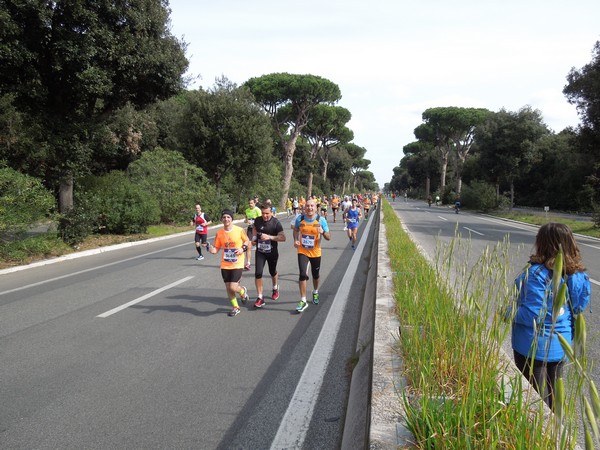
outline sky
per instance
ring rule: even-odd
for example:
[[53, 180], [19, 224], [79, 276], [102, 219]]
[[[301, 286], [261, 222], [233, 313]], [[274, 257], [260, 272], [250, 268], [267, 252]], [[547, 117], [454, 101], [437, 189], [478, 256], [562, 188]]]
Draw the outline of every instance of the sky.
[[576, 108], [568, 103], [562, 92], [569, 72], [591, 62], [593, 45], [600, 39], [600, 0], [305, 0], [301, 1], [269, 0], [170, 0], [172, 34], [187, 43], [186, 54], [190, 62], [187, 75], [194, 78], [191, 88], [211, 88], [217, 78], [225, 77], [239, 86], [250, 78], [278, 72], [319, 75], [340, 86], [342, 97], [337, 104], [348, 109], [353, 116], [348, 126], [354, 133], [353, 143], [367, 149], [365, 157], [371, 161], [370, 167], [381, 189], [390, 180], [403, 155], [402, 147], [415, 140], [413, 131], [422, 121], [422, 114], [427, 108], [451, 106], [516, 111], [527, 105], [540, 110], [547, 126], [555, 132], [580, 124]]

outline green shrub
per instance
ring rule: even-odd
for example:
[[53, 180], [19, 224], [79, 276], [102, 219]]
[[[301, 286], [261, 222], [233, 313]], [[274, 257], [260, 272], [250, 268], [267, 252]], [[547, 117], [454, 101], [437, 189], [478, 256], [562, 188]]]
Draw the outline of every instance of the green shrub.
[[454, 205], [455, 201], [457, 197], [456, 193], [453, 188], [449, 186], [445, 186], [442, 191], [441, 198], [442, 204], [453, 205]]
[[58, 234], [63, 241], [70, 246], [74, 246], [80, 243], [88, 236], [98, 231], [98, 216], [97, 212], [92, 206], [93, 203], [89, 199], [82, 195], [76, 195], [74, 207], [61, 215], [58, 226]]
[[195, 204], [200, 203], [204, 211], [208, 213], [210, 217], [217, 217], [225, 206], [230, 207], [230, 201], [219, 194], [202, 169], [188, 163], [179, 152], [171, 151], [158, 148], [151, 151], [144, 152], [140, 159], [130, 164], [127, 171], [132, 182], [157, 201], [160, 209], [160, 222], [181, 224], [188, 223], [194, 211]]
[[13, 264], [21, 264], [27, 261], [28, 258], [36, 258], [56, 256], [67, 252], [70, 250], [55, 232], [49, 232], [43, 234], [37, 235], [0, 244], [0, 260], [6, 263]]
[[0, 233], [17, 234], [24, 232], [33, 224], [49, 217], [55, 205], [55, 201], [51, 193], [43, 186], [41, 181], [37, 178], [22, 174], [10, 168], [4, 167], [0, 164]]
[[101, 177], [88, 177], [81, 182], [84, 188], [83, 201], [97, 217], [90, 222], [97, 225], [100, 233], [122, 234], [145, 233], [149, 225], [158, 223], [160, 219], [160, 207], [157, 201], [138, 184], [131, 181], [124, 172], [114, 171]]
[[468, 205], [469, 208], [483, 212], [488, 212], [498, 207], [498, 203], [496, 199], [496, 192], [493, 186], [484, 182], [474, 180], [468, 185], [463, 186], [461, 194], [461, 199], [463, 204]]

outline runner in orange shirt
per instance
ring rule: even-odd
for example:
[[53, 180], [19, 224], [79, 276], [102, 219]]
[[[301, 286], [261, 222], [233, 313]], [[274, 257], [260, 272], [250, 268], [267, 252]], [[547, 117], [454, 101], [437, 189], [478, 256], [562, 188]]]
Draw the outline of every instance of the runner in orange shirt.
[[371, 202], [370, 197], [368, 194], [364, 196], [362, 204], [363, 208], [363, 209], [365, 212], [365, 220], [368, 220], [369, 212], [371, 206]]
[[331, 201], [331, 206], [333, 214], [333, 220], [334, 224], [336, 222], [336, 218], [337, 212], [339, 208], [340, 204], [340, 197], [335, 194], [333, 194], [333, 197]]
[[226, 208], [221, 215], [221, 219], [223, 223], [223, 228], [218, 231], [215, 237], [214, 245], [210, 247], [209, 252], [215, 255], [218, 251], [223, 250], [220, 267], [222, 276], [228, 296], [233, 308], [227, 315], [233, 317], [240, 313], [240, 308], [237, 301], [236, 294], [240, 294], [240, 300], [245, 304], [249, 298], [247, 288], [240, 285], [240, 282], [244, 268], [244, 255], [250, 245], [251, 244], [245, 231], [240, 227], [233, 224], [233, 212]]
[[304, 311], [308, 305], [306, 298], [308, 275], [308, 268], [310, 264], [313, 283], [312, 301], [316, 306], [319, 302], [319, 295], [318, 291], [320, 271], [321, 255], [321, 237], [329, 241], [331, 237], [327, 221], [322, 217], [317, 214], [317, 208], [315, 200], [309, 199], [306, 203], [304, 213], [298, 216], [296, 220], [293, 233], [294, 239], [294, 246], [297, 250], [298, 254], [300, 302], [296, 305], [296, 311], [300, 313]]

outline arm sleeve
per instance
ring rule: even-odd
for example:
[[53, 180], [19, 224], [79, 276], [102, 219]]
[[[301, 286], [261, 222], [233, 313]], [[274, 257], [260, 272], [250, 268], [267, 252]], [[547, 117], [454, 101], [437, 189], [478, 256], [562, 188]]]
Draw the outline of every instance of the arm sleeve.
[[543, 321], [547, 312], [546, 310], [545, 295], [544, 291], [539, 292], [524, 281], [525, 276], [523, 273], [515, 282], [518, 290], [517, 305], [517, 310], [513, 321], [517, 324], [533, 327], [534, 323], [541, 324]]
[[569, 277], [567, 282], [574, 313], [578, 314], [584, 310], [589, 304], [591, 297], [591, 284], [587, 273], [580, 272], [574, 281], [575, 276]]
[[275, 234], [278, 234], [284, 231], [283, 226], [280, 221], [277, 221], [277, 224], [275, 228]]

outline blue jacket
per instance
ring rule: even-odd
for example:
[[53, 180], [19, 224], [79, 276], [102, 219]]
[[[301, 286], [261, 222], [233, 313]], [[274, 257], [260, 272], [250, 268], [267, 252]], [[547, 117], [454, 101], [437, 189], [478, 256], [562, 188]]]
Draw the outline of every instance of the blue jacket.
[[[591, 296], [591, 285], [588, 275], [583, 272], [575, 273], [567, 277], [567, 302], [560, 311], [553, 334], [551, 338], [553, 293], [552, 280], [552, 272], [542, 264], [531, 264], [515, 281], [518, 293], [517, 300], [517, 309], [513, 320], [512, 333], [512, 349], [524, 356], [530, 356], [535, 349], [534, 359], [555, 362], [562, 360], [565, 355], [559, 342], [557, 333], [563, 335], [570, 344], [572, 342], [573, 316], [583, 311], [589, 303]], [[537, 348], [532, 347], [537, 340]]]

